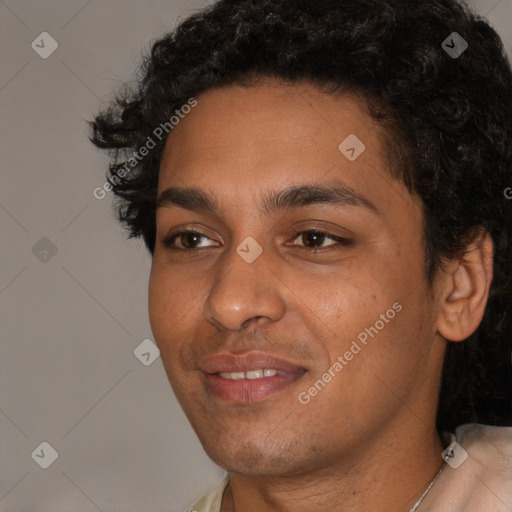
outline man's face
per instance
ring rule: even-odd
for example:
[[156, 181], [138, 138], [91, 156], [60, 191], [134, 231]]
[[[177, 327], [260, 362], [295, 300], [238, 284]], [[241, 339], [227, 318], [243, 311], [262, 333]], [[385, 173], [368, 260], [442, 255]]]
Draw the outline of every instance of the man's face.
[[[209, 457], [226, 469], [247, 474], [290, 475], [340, 460], [387, 433], [429, 429], [433, 423], [443, 347], [436, 329], [436, 293], [429, 290], [425, 277], [421, 202], [389, 175], [381, 141], [381, 130], [366, 113], [357, 97], [326, 95], [307, 84], [289, 86], [270, 80], [249, 88], [231, 86], [201, 94], [196, 107], [175, 127], [168, 140], [159, 176], [159, 195], [172, 187], [174, 191], [157, 211], [157, 241], [152, 265], [149, 293], [150, 322], [170, 383]], [[175, 193], [191, 188], [210, 198], [210, 209], [194, 196]], [[174, 237], [169, 248], [161, 240], [186, 229], [197, 233]], [[336, 188], [341, 195], [320, 193], [321, 188]], [[296, 194], [285, 191], [304, 187]]]

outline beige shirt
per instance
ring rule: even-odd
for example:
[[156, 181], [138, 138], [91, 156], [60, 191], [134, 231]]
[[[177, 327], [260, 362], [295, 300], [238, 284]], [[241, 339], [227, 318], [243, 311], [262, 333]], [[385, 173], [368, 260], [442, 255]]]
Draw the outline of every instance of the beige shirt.
[[[419, 506], [416, 512], [512, 512], [512, 427], [497, 427], [478, 424], [467, 424], [458, 427], [455, 432], [455, 440], [464, 450], [455, 448], [455, 455], [445, 467]], [[187, 510], [187, 512], [220, 512], [223, 493], [229, 482], [229, 473], [208, 493]], [[452, 467], [460, 463], [458, 467]]]

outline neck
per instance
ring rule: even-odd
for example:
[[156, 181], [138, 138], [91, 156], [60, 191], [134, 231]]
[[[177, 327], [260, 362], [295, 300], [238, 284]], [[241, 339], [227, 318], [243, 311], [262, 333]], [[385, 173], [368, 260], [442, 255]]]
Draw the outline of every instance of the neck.
[[340, 454], [335, 463], [328, 467], [317, 468], [299, 475], [272, 477], [258, 476], [230, 473], [230, 481], [223, 496], [221, 512], [286, 512], [307, 512], [317, 510], [330, 510], [334, 512], [353, 511], [381, 511], [408, 512], [436, 475], [443, 464], [441, 456], [443, 446], [434, 427], [418, 429], [418, 420], [413, 418], [416, 423], [391, 430], [370, 442], [366, 441], [349, 453]]

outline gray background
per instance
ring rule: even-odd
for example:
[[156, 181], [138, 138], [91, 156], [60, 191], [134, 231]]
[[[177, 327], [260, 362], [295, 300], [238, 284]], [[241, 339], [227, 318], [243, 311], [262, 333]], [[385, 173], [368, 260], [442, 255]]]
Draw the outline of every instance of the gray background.
[[[172, 28], [177, 20], [206, 4], [202, 1], [170, 0], [0, 0], [0, 237], [0, 512], [64, 512], [151, 511], [182, 512], [218, 481], [225, 472], [207, 458], [172, 393], [159, 357], [146, 367], [133, 353], [143, 340], [152, 338], [147, 313], [147, 286], [151, 260], [141, 241], [128, 241], [112, 215], [110, 194], [98, 201], [91, 192], [104, 184], [107, 159], [87, 141], [88, 121], [121, 83], [133, 78], [142, 51], [149, 49], [149, 42]], [[512, 0], [482, 0], [470, 2], [478, 12], [488, 17], [512, 53]], [[45, 60], [30, 46], [34, 40], [47, 51], [50, 42], [37, 37], [46, 30], [58, 43], [58, 49]], [[48, 442], [59, 455], [46, 470], [38, 464], [51, 456], [41, 442]], [[440, 34], [440, 42], [448, 35]]]

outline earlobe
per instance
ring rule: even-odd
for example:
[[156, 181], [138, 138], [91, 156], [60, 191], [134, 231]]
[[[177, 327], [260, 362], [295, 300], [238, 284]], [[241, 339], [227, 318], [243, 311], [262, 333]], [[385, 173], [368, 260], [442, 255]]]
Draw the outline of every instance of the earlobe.
[[440, 306], [438, 320], [438, 332], [446, 339], [452, 341], [461, 341], [469, 337], [477, 328], [483, 317], [489, 294], [493, 273], [493, 244], [489, 233], [482, 229], [478, 237], [467, 249], [461, 257], [448, 263], [440, 275], [441, 284]]

